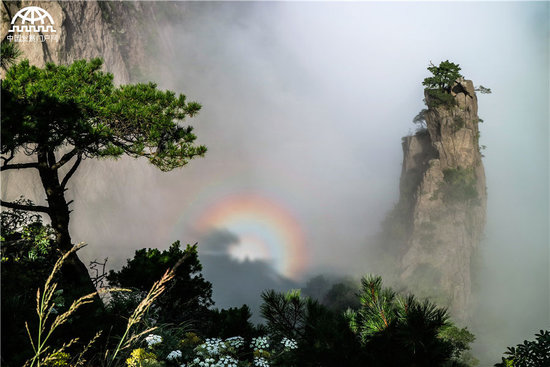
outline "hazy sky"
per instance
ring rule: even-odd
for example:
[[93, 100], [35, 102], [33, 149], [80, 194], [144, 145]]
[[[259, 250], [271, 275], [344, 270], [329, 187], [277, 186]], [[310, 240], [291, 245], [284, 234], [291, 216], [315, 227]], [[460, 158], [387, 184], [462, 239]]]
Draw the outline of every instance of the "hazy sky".
[[[158, 58], [158, 75], [161, 86], [182, 92], [205, 106], [199, 116], [189, 121], [196, 127], [200, 142], [209, 147], [207, 156], [178, 171], [163, 174], [141, 161], [86, 163], [74, 184], [75, 208], [73, 224], [74, 239], [91, 243], [84, 253], [88, 258], [110, 256], [112, 264], [119, 264], [141, 246], [166, 248], [173, 241], [198, 242], [203, 256], [224, 255], [236, 265], [240, 259], [262, 260], [260, 268], [273, 267], [273, 274], [266, 277], [277, 282], [277, 271], [296, 279], [320, 271], [350, 272], [357, 275], [368, 271], [361, 256], [388, 211], [397, 200], [402, 155], [400, 138], [415, 129], [411, 119], [423, 108], [421, 82], [427, 75], [427, 65], [448, 59], [461, 65], [463, 76], [492, 89], [492, 95], [479, 95], [479, 115], [483, 120], [480, 143], [487, 146], [484, 159], [489, 197], [486, 236], [479, 255], [483, 266], [476, 285], [480, 295], [479, 315], [492, 314], [491, 327], [480, 322], [478, 337], [495, 332], [503, 337], [495, 353], [503, 353], [505, 345], [522, 341], [550, 323], [548, 250], [549, 3], [545, 2], [388, 3], [204, 2], [183, 4], [187, 15], [177, 24], [164, 24], [171, 50]], [[241, 239], [219, 245], [208, 241], [216, 230]], [[205, 267], [206, 278], [224, 279], [220, 269]], [[262, 218], [249, 214], [262, 211]]]

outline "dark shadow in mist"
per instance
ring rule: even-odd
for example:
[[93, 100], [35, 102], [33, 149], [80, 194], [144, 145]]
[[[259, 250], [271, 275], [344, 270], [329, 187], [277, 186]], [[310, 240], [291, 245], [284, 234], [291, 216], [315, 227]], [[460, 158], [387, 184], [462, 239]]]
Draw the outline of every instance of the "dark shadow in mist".
[[231, 245], [237, 244], [239, 240], [238, 236], [226, 230], [216, 230], [207, 234], [199, 243], [199, 252], [200, 260], [203, 266], [203, 276], [213, 284], [213, 299], [217, 308], [239, 307], [246, 303], [253, 313], [252, 322], [260, 322], [259, 308], [262, 302], [261, 294], [264, 290], [273, 289], [277, 291], [284, 291], [299, 288], [299, 284], [279, 274], [268, 261], [256, 260], [250, 260], [240, 261], [232, 258], [228, 251]]

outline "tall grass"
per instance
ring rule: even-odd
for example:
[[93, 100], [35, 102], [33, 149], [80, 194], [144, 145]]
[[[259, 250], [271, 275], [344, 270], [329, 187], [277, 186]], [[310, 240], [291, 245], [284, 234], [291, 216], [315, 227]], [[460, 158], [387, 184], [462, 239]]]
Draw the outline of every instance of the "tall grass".
[[109, 359], [107, 366], [112, 366], [115, 361], [117, 356], [120, 351], [129, 347], [142, 336], [156, 329], [156, 327], [149, 328], [139, 333], [131, 335], [131, 331], [134, 325], [138, 324], [156, 299], [165, 291], [167, 283], [168, 283], [176, 276], [176, 270], [188, 256], [186, 253], [171, 269], [168, 269], [162, 277], [158, 281], [154, 283], [147, 295], [136, 308], [129, 319], [124, 333], [116, 348]]
[[[118, 288], [102, 288], [94, 292], [79, 298], [72, 303], [68, 310], [56, 316], [52, 323], [48, 322], [52, 316], [55, 304], [52, 300], [58, 284], [54, 282], [54, 278], [68, 257], [86, 245], [81, 242], [58, 259], [44, 285], [42, 292], [40, 287], [37, 291], [36, 301], [37, 305], [36, 310], [38, 317], [38, 325], [34, 338], [26, 321], [25, 326], [34, 354], [25, 364], [24, 367], [40, 367], [56, 360], [70, 347], [77, 342], [79, 338], [74, 338], [65, 343], [59, 348], [53, 350], [48, 344], [54, 331], [69, 320], [76, 311], [83, 306], [93, 302], [95, 297], [106, 292], [123, 291], [129, 291], [128, 289]], [[118, 356], [121, 351], [131, 346], [143, 335], [156, 329], [156, 326], [133, 335], [134, 326], [142, 320], [147, 311], [158, 297], [166, 290], [166, 285], [175, 277], [177, 269], [187, 257], [187, 255], [179, 260], [172, 268], [167, 270], [160, 280], [154, 283], [147, 295], [138, 305], [128, 320], [125, 331], [116, 348], [112, 351], [107, 350], [104, 355], [103, 364], [109, 367], [115, 365]], [[79, 354], [74, 365], [79, 366], [85, 363], [84, 355], [95, 341], [99, 338], [102, 331], [98, 331], [94, 337]]]

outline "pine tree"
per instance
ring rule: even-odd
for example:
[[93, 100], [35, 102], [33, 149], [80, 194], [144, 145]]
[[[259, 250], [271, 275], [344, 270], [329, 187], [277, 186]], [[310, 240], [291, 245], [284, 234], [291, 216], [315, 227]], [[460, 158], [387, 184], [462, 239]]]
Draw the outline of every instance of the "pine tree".
[[[1, 85], [2, 108], [1, 145], [2, 171], [26, 169], [37, 170], [45, 193], [47, 205], [31, 205], [18, 202], [1, 201], [1, 205], [7, 208], [47, 214], [50, 218], [57, 248], [64, 253], [70, 250], [72, 246], [69, 230], [70, 210], [65, 194], [69, 181], [85, 158], [132, 156], [143, 157], [165, 172], [185, 165], [192, 158], [204, 155], [207, 149], [203, 146], [194, 144], [196, 137], [191, 126], [181, 126], [179, 122], [198, 113], [200, 105], [194, 102], [187, 102], [185, 95], [177, 95], [173, 92], [158, 90], [155, 83], [114, 86], [112, 74], [101, 72], [102, 60], [94, 59], [89, 62], [82, 60], [66, 66], [49, 63], [43, 68], [32, 66], [26, 60], [9, 68]], [[64, 277], [73, 281], [75, 286], [89, 292], [95, 290], [84, 265], [75, 254], [68, 259], [63, 268]], [[13, 163], [14, 158], [21, 153], [31, 157], [33, 161], [22, 163]]]

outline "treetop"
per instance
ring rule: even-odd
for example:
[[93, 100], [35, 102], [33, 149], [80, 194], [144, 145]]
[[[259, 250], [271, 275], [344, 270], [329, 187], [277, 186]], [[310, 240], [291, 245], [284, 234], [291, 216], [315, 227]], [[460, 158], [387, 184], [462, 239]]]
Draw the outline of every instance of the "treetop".
[[21, 148], [29, 155], [41, 150], [55, 151], [67, 146], [85, 157], [118, 157], [125, 154], [135, 157], [145, 156], [160, 169], [166, 171], [185, 165], [195, 156], [203, 156], [207, 150], [205, 146], [193, 144], [196, 139], [192, 127], [179, 125], [187, 118], [195, 116], [201, 108], [200, 104], [186, 101], [185, 95], [158, 89], [156, 83], [145, 83], [114, 86], [112, 74], [100, 71], [103, 64], [101, 59], [79, 60], [68, 66], [49, 63], [43, 68], [32, 66], [25, 60], [9, 69], [2, 83], [2, 135], [3, 139], [2, 154], [14, 153]]

